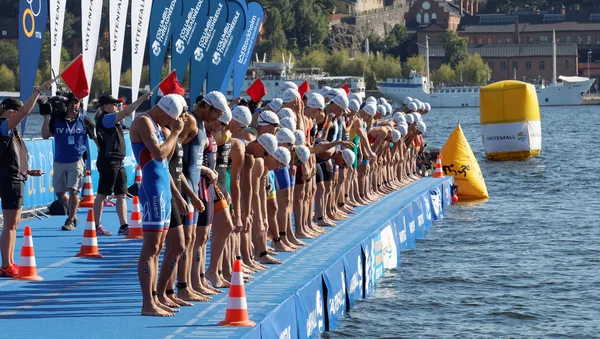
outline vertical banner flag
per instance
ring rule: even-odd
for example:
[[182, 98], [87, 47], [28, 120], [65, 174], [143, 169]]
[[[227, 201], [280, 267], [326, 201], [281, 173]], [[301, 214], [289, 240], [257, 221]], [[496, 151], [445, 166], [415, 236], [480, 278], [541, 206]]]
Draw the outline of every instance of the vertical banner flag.
[[179, 82], [183, 84], [183, 80], [187, 68], [195, 47], [202, 33], [202, 25], [206, 21], [208, 13], [208, 0], [183, 0], [183, 8], [182, 17], [174, 31], [171, 50], [172, 58], [172, 69], [176, 71]]
[[[253, 50], [264, 18], [264, 11], [261, 5], [257, 2], [252, 1], [247, 5], [246, 14], [247, 29], [245, 31], [239, 43], [233, 58], [233, 98], [239, 98], [246, 74], [252, 55]], [[226, 77], [227, 87], [229, 82], [229, 76]], [[228, 74], [232, 73], [230, 70]]]
[[[41, 0], [34, 1], [30, 0], [19, 0], [19, 28], [18, 39], [19, 61], [19, 76], [21, 99], [24, 102], [31, 95], [34, 86], [46, 25], [48, 17], [48, 2]], [[22, 130], [24, 131], [26, 123], [26, 118], [21, 125]]]
[[110, 45], [111, 84], [111, 95], [115, 97], [120, 97], [118, 92], [120, 83], [121, 70], [123, 55], [124, 41], [129, 0], [110, 0], [109, 7], [109, 23]]
[[[82, 0], [82, 14], [81, 18], [82, 30], [82, 52], [88, 84], [88, 88], [91, 88], [94, 69], [99, 38], [99, 32], [102, 15], [102, 0]], [[86, 113], [89, 96], [83, 99], [83, 112]]]
[[[60, 70], [60, 66], [62, 42], [65, 10], [66, 4], [66, 0], [49, 0], [49, 7], [52, 11], [50, 18], [50, 29], [51, 67], [52, 72], [51, 76], [53, 77], [59, 74]], [[57, 88], [56, 85], [56, 81], [52, 85], [52, 94], [56, 93]]]
[[209, 55], [210, 61], [207, 77], [206, 91], [220, 91], [227, 96], [227, 89], [222, 91], [221, 85], [227, 74], [233, 55], [241, 37], [246, 27], [245, 9], [246, 5], [244, 0], [228, 0], [229, 9], [227, 22], [222, 31], [217, 31], [219, 39], [213, 53]]
[[228, 13], [228, 4], [226, 0], [208, 0], [208, 16], [205, 24], [201, 32], [200, 38], [193, 52], [193, 56], [191, 59], [190, 94], [190, 98], [193, 99], [201, 93], [201, 89], [207, 74], [210, 60], [209, 56], [214, 50], [219, 39], [218, 32], [221, 32], [226, 24]]
[[[179, 21], [181, 17], [182, 5], [181, 0], [154, 0], [150, 20], [149, 36], [150, 56], [149, 65], [150, 63], [150, 88], [153, 88], [160, 83], [162, 72], [162, 68], [167, 48], [168, 48], [170, 39], [173, 33], [173, 28]], [[152, 94], [151, 103], [153, 106], [156, 101], [157, 93]]]
[[131, 72], [132, 76], [131, 83], [131, 102], [137, 101], [139, 90], [146, 46], [149, 22], [152, 5], [152, 0], [132, 0], [131, 11], [131, 45], [132, 61]]

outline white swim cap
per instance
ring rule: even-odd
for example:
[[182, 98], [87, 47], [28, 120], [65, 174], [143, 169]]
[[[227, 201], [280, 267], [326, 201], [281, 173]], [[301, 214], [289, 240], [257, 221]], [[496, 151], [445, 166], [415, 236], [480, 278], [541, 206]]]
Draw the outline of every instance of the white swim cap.
[[377, 106], [375, 103], [371, 102], [370, 103], [366, 103], [366, 104], [363, 108], [363, 109], [369, 116], [373, 117], [377, 112]]
[[349, 102], [347, 97], [344, 95], [345, 96], [340, 95], [336, 95], [332, 100], [332, 102], [338, 106], [343, 110], [349, 109], [348, 108]]
[[358, 101], [360, 107], [361, 104], [362, 106], [363, 100], [358, 94], [354, 93], [350, 93], [348, 96], [349, 101], [354, 100]]
[[377, 106], [377, 99], [372, 96], [368, 97], [365, 101], [367, 103], [375, 103]]
[[325, 107], [325, 103], [323, 95], [320, 94], [315, 92], [310, 92], [312, 93], [307, 93], [308, 97], [307, 102], [307, 106], [310, 108], [324, 109]]
[[380, 104], [381, 105], [377, 105], [377, 112], [381, 114], [382, 116], [386, 116], [387, 110], [385, 106]]
[[244, 126], [248, 126], [251, 124], [252, 116], [249, 108], [244, 106], [236, 106], [232, 111], [232, 118], [241, 125]]
[[286, 128], [282, 128], [277, 132], [276, 137], [279, 144], [288, 143], [294, 144], [295, 142], [295, 136], [292, 130]]
[[278, 111], [277, 114], [279, 117], [281, 119], [289, 117], [294, 119], [295, 121], [296, 117], [296, 114], [289, 108], [285, 107]]
[[157, 107], [158, 107], [173, 119], [177, 119], [182, 113], [184, 107], [183, 103], [184, 99], [180, 95], [176, 94], [169, 94], [162, 97], [160, 101], [157, 103]]
[[277, 113], [281, 108], [283, 104], [283, 100], [280, 98], [274, 98], [267, 106]]
[[290, 117], [287, 117], [280, 120], [280, 125], [283, 129], [284, 128], [291, 130], [292, 132], [296, 131], [296, 129], [297, 123], [295, 119]]
[[277, 149], [277, 139], [274, 135], [266, 133], [264, 134], [263, 134], [257, 138], [258, 143], [266, 150], [268, 154], [273, 155]]
[[415, 122], [415, 118], [414, 118], [413, 114], [408, 114], [405, 116], [406, 120], [406, 121], [409, 125], [414, 123]]
[[320, 96], [326, 97], [329, 92], [332, 88], [328, 86], [325, 86], [321, 88], [319, 92], [322, 95]]
[[210, 105], [218, 110], [223, 112], [227, 112], [231, 113], [229, 108], [228, 103], [224, 95], [218, 91], [214, 91], [209, 93], [204, 96], [204, 101]]
[[412, 113], [412, 114], [417, 122], [420, 121], [422, 121], [422, 117], [421, 113], [415, 112], [416, 113]]
[[396, 130], [392, 130], [392, 141], [393, 143], [397, 143], [401, 138], [402, 136], [400, 131]]
[[294, 148], [296, 154], [301, 163], [306, 163], [309, 161], [310, 157], [310, 151], [307, 147], [303, 145], [299, 145]]
[[260, 126], [279, 125], [280, 122], [278, 116], [274, 112], [270, 111], [263, 111], [259, 114], [258, 121], [258, 126]]
[[343, 159], [348, 167], [352, 166], [354, 162], [356, 157], [353, 151], [348, 149], [345, 149], [341, 151]]
[[408, 125], [405, 123], [401, 124], [400, 123], [397, 127], [397, 129], [401, 134], [401, 136], [406, 136], [408, 133]]
[[297, 89], [289, 88], [285, 90], [282, 95], [282, 99], [283, 103], [288, 103], [301, 99], [300, 93], [299, 93]]
[[431, 111], [431, 105], [429, 103], [425, 103], [425, 108], [424, 110], [428, 112]]
[[395, 122], [399, 124], [403, 122], [406, 122], [406, 119], [403, 113], [402, 112], [398, 112], [394, 114], [393, 119]]
[[426, 126], [425, 122], [421, 121], [420, 120], [417, 124], [417, 127], [420, 132], [424, 134], [426, 131]]
[[288, 149], [287, 149], [283, 147], [278, 147], [272, 156], [281, 163], [286, 166], [289, 165], [291, 159], [291, 155]]
[[353, 99], [349, 101], [349, 105], [348, 107], [351, 111], [358, 112], [360, 109], [360, 104], [357, 100]]
[[407, 107], [409, 110], [414, 112], [417, 111], [418, 107], [418, 103], [414, 101], [412, 102], [410, 102]]
[[219, 121], [220, 121], [224, 124], [227, 125], [231, 122], [232, 118], [232, 111], [230, 110], [225, 110], [221, 116], [220, 114]]
[[305, 134], [300, 130], [296, 130], [295, 129], [294, 134], [296, 140], [295, 145], [300, 146], [300, 145], [304, 145], [306, 140], [305, 139]]
[[414, 100], [410, 97], [406, 97], [403, 101], [404, 104], [407, 105]]

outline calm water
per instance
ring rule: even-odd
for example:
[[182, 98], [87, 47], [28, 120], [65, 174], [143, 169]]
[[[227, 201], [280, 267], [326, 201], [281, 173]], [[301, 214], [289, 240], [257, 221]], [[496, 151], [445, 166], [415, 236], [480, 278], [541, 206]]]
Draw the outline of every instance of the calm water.
[[482, 168], [490, 196], [489, 202], [475, 204], [461, 203], [445, 211], [446, 219], [435, 224], [425, 240], [419, 241], [416, 249], [403, 254], [400, 268], [387, 273], [379, 283], [372, 299], [358, 301], [338, 331], [325, 334], [325, 338], [335, 338], [502, 337], [570, 337], [575, 338], [600, 337], [600, 194], [598, 140], [600, 136], [600, 106], [542, 108], [543, 150], [541, 156], [529, 161], [496, 163], [487, 161], [483, 155], [478, 109], [436, 109], [426, 117], [429, 132], [427, 137], [430, 147], [441, 147], [459, 120]]
[[[598, 140], [600, 136], [600, 106], [542, 108], [543, 148], [541, 156], [526, 162], [489, 162], [483, 157], [478, 109], [436, 109], [426, 117], [429, 147], [441, 148], [459, 119], [471, 146], [479, 160], [490, 194], [488, 202], [476, 204], [462, 203], [444, 211], [446, 219], [435, 224], [425, 240], [419, 241], [417, 248], [403, 254], [401, 268], [387, 273], [378, 284], [375, 294], [368, 300], [358, 301], [339, 331], [324, 334], [325, 338], [508, 337], [600, 337], [600, 194]], [[31, 116], [26, 134], [38, 134], [41, 120], [39, 116]]]

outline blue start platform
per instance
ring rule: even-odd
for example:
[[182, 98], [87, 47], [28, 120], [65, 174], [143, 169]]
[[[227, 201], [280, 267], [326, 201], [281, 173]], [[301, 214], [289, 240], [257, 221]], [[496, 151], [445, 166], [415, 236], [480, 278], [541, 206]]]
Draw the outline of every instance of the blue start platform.
[[[368, 297], [385, 270], [399, 267], [402, 250], [414, 248], [418, 239], [423, 237], [434, 221], [443, 218], [443, 208], [451, 204], [452, 178], [437, 179], [425, 178], [389, 195], [374, 204], [359, 208], [354, 216], [335, 227], [327, 228], [328, 233], [316, 239], [308, 239], [309, 245], [294, 253], [283, 253], [278, 257], [284, 264], [256, 274], [255, 279], [245, 286], [250, 317], [258, 325], [248, 328], [221, 327], [216, 324], [224, 318], [227, 301], [227, 290], [209, 302], [199, 303], [192, 307], [183, 307], [174, 318], [140, 317], [141, 295], [137, 277], [137, 263], [141, 242], [116, 236], [98, 238], [102, 259], [76, 258], [81, 242], [87, 210], [81, 210], [78, 216], [80, 224], [74, 232], [64, 232], [60, 230], [65, 217], [53, 217], [42, 220], [33, 219], [22, 222], [19, 229], [15, 257], [18, 263], [24, 224], [32, 227], [38, 273], [45, 280], [37, 282], [28, 282], [0, 279], [0, 325], [2, 338], [145, 338], [171, 338], [184, 337], [207, 338], [303, 338], [316, 336], [321, 332], [334, 329], [355, 300]], [[115, 209], [107, 208], [103, 216], [103, 226], [116, 234], [118, 223]]]

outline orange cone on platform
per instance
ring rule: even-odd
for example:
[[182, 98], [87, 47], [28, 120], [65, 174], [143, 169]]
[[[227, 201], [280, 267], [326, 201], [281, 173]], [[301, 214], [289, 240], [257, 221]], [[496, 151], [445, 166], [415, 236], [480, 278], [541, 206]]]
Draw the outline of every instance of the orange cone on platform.
[[139, 165], [137, 166], [136, 167], [135, 178], [134, 183], [140, 186], [142, 181], [142, 171]]
[[228, 300], [225, 319], [218, 324], [222, 326], [256, 326], [255, 322], [249, 320], [243, 277], [241, 260], [235, 260], [234, 263]]
[[86, 175], [84, 179], [83, 192], [83, 196], [80, 202], [80, 207], [85, 207], [89, 208], [93, 207], [94, 203], [94, 195], [91, 177], [90, 172], [91, 171], [87, 170]]
[[438, 154], [437, 156], [436, 165], [435, 169], [434, 178], [442, 178], [444, 177], [442, 167], [441, 155]]
[[93, 210], [89, 209], [88, 213], [85, 230], [84, 231], [80, 252], [75, 256], [82, 257], [100, 258], [103, 256], [99, 253], [97, 240], [96, 235], [96, 230]]
[[143, 237], [142, 227], [141, 214], [139, 200], [138, 196], [133, 196], [133, 205], [130, 220], [129, 234], [124, 238], [129, 239], [142, 239]]
[[44, 279], [37, 275], [36, 260], [35, 261], [34, 249], [31, 230], [30, 226], [26, 226], [24, 229], [24, 234], [20, 260], [17, 276], [13, 277], [13, 280], [20, 280], [39, 281]]

